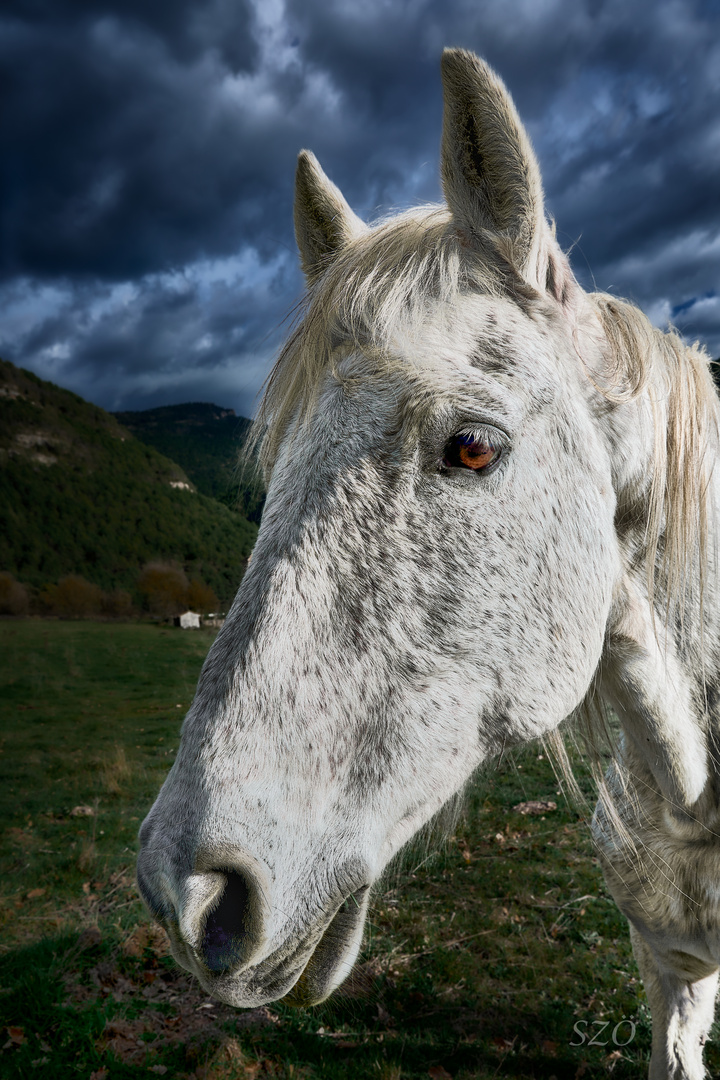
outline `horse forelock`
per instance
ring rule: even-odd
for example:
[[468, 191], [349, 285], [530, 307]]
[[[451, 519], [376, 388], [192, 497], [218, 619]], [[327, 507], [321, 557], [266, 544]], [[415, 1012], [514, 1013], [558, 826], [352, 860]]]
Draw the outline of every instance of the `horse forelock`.
[[541, 296], [526, 282], [511, 261], [510, 253], [489, 236], [486, 245], [470, 245], [455, 225], [447, 208], [438, 204], [416, 208], [381, 220], [335, 256], [298, 306], [296, 322], [268, 378], [248, 443], [249, 452], [260, 451], [260, 460], [267, 476], [271, 470], [281, 441], [296, 420], [308, 419], [317, 398], [318, 390], [328, 371], [337, 376], [337, 362], [353, 349], [359, 349], [384, 372], [400, 366], [387, 346], [402, 324], [425, 318], [430, 304], [440, 311], [444, 305], [452, 305], [461, 295], [472, 293], [511, 299], [524, 309], [539, 302]]

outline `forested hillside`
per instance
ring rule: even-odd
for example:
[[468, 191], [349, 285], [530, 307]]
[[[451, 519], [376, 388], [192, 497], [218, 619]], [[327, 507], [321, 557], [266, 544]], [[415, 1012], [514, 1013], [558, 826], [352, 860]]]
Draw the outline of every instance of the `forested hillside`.
[[223, 604], [228, 602], [237, 588], [258, 529], [246, 518], [196, 490], [182, 469], [174, 462], [138, 440], [110, 414], [75, 395], [10, 364], [0, 360], [0, 571], [9, 571], [24, 583], [38, 588], [67, 574], [79, 574], [104, 589], [134, 588], [141, 566], [154, 560], [176, 560], [191, 578], [198, 578], [213, 588]]
[[243, 512], [250, 520], [259, 521], [263, 500], [262, 490], [248, 473], [248, 469], [241, 470], [238, 464], [241, 448], [251, 422], [246, 417], [237, 417], [233, 410], [207, 403], [188, 403], [140, 411], [119, 412], [113, 415], [140, 440], [180, 464], [199, 491]]

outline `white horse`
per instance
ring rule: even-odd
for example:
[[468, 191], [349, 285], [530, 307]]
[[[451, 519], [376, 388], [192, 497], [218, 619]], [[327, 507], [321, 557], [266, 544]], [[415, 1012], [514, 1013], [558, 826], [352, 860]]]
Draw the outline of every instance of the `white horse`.
[[620, 720], [622, 738], [593, 823], [608, 885], [626, 917], [653, 1014], [652, 1079], [703, 1077], [702, 1047], [711, 1023], [720, 962], [720, 627], [715, 499], [718, 405], [705, 356], [652, 327], [630, 304], [580, 289], [546, 219], [538, 164], [506, 88], [472, 53], [445, 52], [442, 180], [447, 205], [419, 208], [366, 227], [307, 151], [298, 158], [295, 230], [308, 286], [306, 311], [274, 368], [258, 417], [260, 453], [269, 482], [266, 506], [250, 569], [204, 667], [175, 763], [141, 830], [139, 885], [151, 913], [168, 929], [175, 957], [217, 998], [245, 1008], [282, 998], [301, 1005], [322, 1001], [345, 979], [359, 950], [371, 887], [395, 853], [464, 785], [479, 763], [508, 746], [549, 734], [578, 707], [610, 706]]

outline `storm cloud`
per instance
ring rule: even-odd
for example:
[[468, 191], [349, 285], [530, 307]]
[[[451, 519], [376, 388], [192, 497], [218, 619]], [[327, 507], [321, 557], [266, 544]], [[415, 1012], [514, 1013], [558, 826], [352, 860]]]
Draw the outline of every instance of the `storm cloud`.
[[25, 0], [5, 4], [0, 19], [0, 79], [3, 101], [0, 278], [0, 354], [109, 408], [135, 408], [191, 400], [212, 400], [249, 415], [273, 357], [285, 317], [303, 291], [292, 234], [292, 181], [297, 150], [310, 147], [362, 217], [439, 198], [438, 153], [441, 120], [440, 53], [445, 44], [470, 48], [486, 58], [506, 80], [530, 132], [542, 167], [549, 209], [582, 283], [635, 299], [659, 326], [672, 320], [689, 340], [697, 337], [720, 356], [720, 12], [716, 0], [506, 0], [499, 4], [473, 0], [184, 0], [88, 0]]

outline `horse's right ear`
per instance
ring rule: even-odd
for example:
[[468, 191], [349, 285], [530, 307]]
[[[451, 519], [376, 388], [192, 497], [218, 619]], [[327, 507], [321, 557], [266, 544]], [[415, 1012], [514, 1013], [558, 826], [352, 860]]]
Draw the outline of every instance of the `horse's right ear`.
[[366, 226], [351, 209], [340, 191], [328, 178], [311, 152], [302, 149], [298, 158], [295, 187], [294, 218], [295, 231], [302, 267], [309, 284], [313, 283], [345, 245], [353, 238], [366, 231]]
[[442, 177], [445, 196], [457, 227], [468, 243], [481, 243], [488, 235], [503, 242], [516, 268], [533, 284], [544, 287], [544, 266], [540, 267], [538, 258], [546, 231], [543, 194], [539, 168], [529, 140], [509, 93], [499, 77], [477, 56], [463, 49], [445, 49], [442, 60], [442, 73], [445, 102], [442, 147]]

